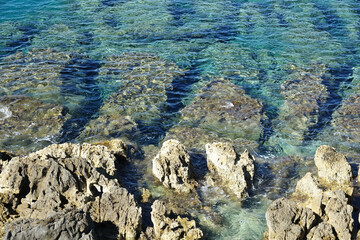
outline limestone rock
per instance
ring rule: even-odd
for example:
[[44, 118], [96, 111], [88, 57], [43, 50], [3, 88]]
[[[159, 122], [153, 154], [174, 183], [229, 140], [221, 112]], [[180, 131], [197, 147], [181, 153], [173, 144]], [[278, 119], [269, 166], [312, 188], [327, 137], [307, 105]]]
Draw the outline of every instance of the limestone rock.
[[230, 192], [234, 194], [241, 199], [247, 196], [247, 189], [251, 186], [253, 179], [255, 170], [254, 159], [252, 155], [246, 150], [239, 156], [235, 151], [234, 147], [229, 143], [214, 142], [216, 143], [207, 144], [206, 146], [207, 162], [209, 170], [214, 174], [220, 178], [224, 187]]
[[288, 78], [281, 86], [281, 94], [284, 98], [284, 102], [280, 109], [279, 116], [273, 122], [273, 126], [275, 133], [269, 140], [271, 145], [280, 145], [286, 153], [289, 146], [300, 146], [307, 135], [311, 134], [310, 129], [319, 123], [321, 113], [326, 109], [324, 108], [329, 94], [327, 87], [323, 83], [323, 76], [328, 75], [329, 69], [325, 64], [313, 64], [308, 66], [302, 67], [293, 64], [288, 67], [289, 73]]
[[329, 146], [323, 145], [318, 148], [315, 155], [314, 160], [316, 165], [318, 169], [318, 176], [326, 180], [330, 184], [336, 184], [341, 186], [344, 185], [349, 186], [353, 178], [353, 174], [351, 168], [351, 167], [346, 158], [343, 154], [339, 153], [333, 148]]
[[299, 207], [294, 201], [283, 198], [281, 198], [274, 201], [269, 207], [266, 213], [266, 219], [268, 227], [268, 239], [271, 240], [295, 240], [305, 239], [306, 234], [317, 222], [317, 218], [315, 214], [310, 209], [306, 208]]
[[30, 97], [22, 96], [5, 96], [0, 98], [0, 134], [2, 137], [0, 143], [0, 148], [11, 148], [21, 153], [28, 153], [33, 150], [35, 147], [48, 145], [55, 141], [60, 134], [63, 124], [70, 116], [67, 112], [67, 109], [57, 104], [45, 103], [39, 100]]
[[167, 92], [172, 90], [172, 83], [175, 78], [183, 75], [183, 71], [174, 63], [164, 60], [153, 54], [145, 53], [126, 52], [122, 54], [107, 57], [99, 70], [98, 82], [107, 86], [111, 86], [112, 92], [106, 91], [106, 99], [98, 114], [97, 118], [91, 120], [79, 137], [78, 140], [99, 139], [103, 139], [125, 137], [131, 140], [135, 138], [142, 138], [144, 134], [139, 134], [139, 124], [150, 126], [158, 124], [159, 120], [166, 111]]
[[300, 199], [303, 195], [305, 197], [302, 199], [307, 199], [304, 203], [300, 204], [305, 207], [305, 206], [311, 209], [317, 214], [321, 216], [322, 216], [322, 210], [323, 190], [318, 186], [320, 186], [316, 179], [313, 177], [311, 173], [307, 173], [303, 178], [299, 180], [296, 186], [296, 190], [295, 194], [300, 195]]
[[321, 223], [311, 229], [309, 233], [307, 234], [306, 239], [309, 240], [336, 240], [338, 239], [334, 233], [333, 227], [328, 223], [326, 222], [321, 222]]
[[89, 240], [96, 239], [94, 228], [94, 224], [90, 217], [87, 213], [77, 210], [72, 211], [57, 213], [48, 217], [44, 219], [39, 220], [35, 219], [21, 219], [13, 222], [5, 226], [5, 231], [6, 233], [4, 239], [10, 240], [14, 239], [67, 239], [69, 240], [74, 239]]
[[81, 209], [90, 213], [91, 218], [97, 223], [111, 222], [118, 230], [118, 238], [135, 239], [141, 228], [141, 210], [135, 202], [134, 197], [125, 189], [120, 186], [114, 175], [116, 170], [115, 165], [116, 158], [106, 146], [85, 144], [81, 146], [76, 144], [67, 143], [59, 145], [55, 144], [25, 157], [13, 157], [0, 174], [0, 193], [3, 198], [1, 203], [11, 208], [11, 212], [17, 212], [20, 218], [27, 219], [45, 219], [58, 212], [67, 209]]
[[230, 79], [216, 78], [201, 88], [191, 103], [181, 110], [180, 123], [169, 130], [167, 139], [172, 138], [177, 139], [184, 143], [189, 148], [203, 147], [206, 143], [216, 141], [234, 141], [234, 144], [243, 145], [255, 148], [258, 144], [255, 142], [258, 140], [263, 129], [261, 122], [268, 118], [263, 113], [263, 106], [259, 101], [248, 96], [242, 88], [238, 85], [233, 84]]
[[179, 141], [175, 140], [168, 140], [163, 143], [162, 147], [157, 155], [153, 160], [153, 174], [162, 182], [165, 187], [175, 189], [181, 192], [189, 192], [193, 190], [195, 183], [192, 163], [191, 162], [190, 157], [185, 148]]
[[151, 218], [154, 225], [154, 233], [156, 238], [161, 240], [172, 239], [176, 240], [177, 239], [187, 239], [192, 240], [197, 239], [201, 239], [203, 235], [202, 231], [196, 227], [196, 224], [194, 220], [190, 220], [187, 218], [182, 218], [178, 216], [175, 218], [171, 218], [169, 213], [167, 212], [166, 207], [164, 202], [157, 200], [152, 204]]
[[348, 200], [345, 194], [345, 192], [339, 189], [333, 192], [333, 196], [330, 196], [326, 204], [325, 211], [326, 216], [328, 219], [328, 223], [332, 225], [336, 232], [339, 239], [346, 240], [350, 240], [352, 235], [354, 219], [353, 221], [352, 217], [353, 207], [348, 204]]

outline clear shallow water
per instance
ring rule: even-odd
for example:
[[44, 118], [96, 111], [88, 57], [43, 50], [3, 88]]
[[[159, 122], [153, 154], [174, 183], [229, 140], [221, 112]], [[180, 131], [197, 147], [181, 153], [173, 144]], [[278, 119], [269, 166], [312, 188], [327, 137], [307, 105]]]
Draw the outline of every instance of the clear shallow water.
[[[287, 159], [286, 156], [311, 157], [320, 144], [330, 144], [349, 154], [351, 162], [359, 162], [358, 107], [355, 103], [349, 104], [348, 99], [359, 93], [360, 70], [360, 3], [356, 1], [247, 1], [140, 0], [134, 1], [116, 0], [10, 1], [0, 0], [0, 96], [26, 95], [44, 102], [59, 104], [68, 108], [69, 115], [62, 127], [62, 133], [56, 139], [41, 134], [33, 141], [21, 139], [0, 145], [7, 150], [23, 152], [43, 147], [45, 143], [72, 141], [78, 142], [101, 140], [113, 137], [124, 137], [143, 146], [155, 145], [154, 153], [169, 131], [182, 122], [181, 110], [190, 105], [201, 88], [214, 79], [223, 78], [243, 88], [248, 95], [262, 103], [263, 111], [268, 118], [261, 122], [262, 132], [256, 141], [258, 146], [252, 150], [259, 162], [256, 186], [247, 206], [241, 206], [226, 199], [226, 194], [204, 194], [203, 202], [215, 202], [213, 210], [223, 216], [221, 224], [208, 227], [208, 236], [214, 239], [260, 239], [265, 228], [264, 214], [270, 201], [291, 191], [297, 179], [313, 167], [310, 160]], [[147, 170], [150, 159], [146, 163], [138, 164], [139, 178], [129, 181], [129, 186], [147, 183], [150, 174]], [[300, 92], [301, 97], [296, 98], [286, 84], [294, 80], [306, 83], [295, 86], [295, 92]], [[1, 106], [0, 119], [12, 114], [6, 106]], [[345, 117], [341, 119], [341, 107], [353, 105], [354, 111], [345, 111]], [[307, 121], [296, 122], [292, 116], [299, 112]], [[206, 216], [202, 218], [201, 211], [197, 214], [201, 224], [207, 227]], [[320, 94], [311, 90], [320, 87], [324, 89]], [[316, 99], [315, 107], [305, 98]], [[237, 136], [226, 132], [224, 137]], [[342, 126], [343, 121], [350, 121], [348, 125]], [[310, 82], [303, 76], [312, 76]], [[41, 49], [51, 49], [43, 54]], [[24, 56], [15, 57], [22, 51]], [[305, 109], [313, 109], [309, 114]], [[49, 56], [51, 52], [60, 53]]]

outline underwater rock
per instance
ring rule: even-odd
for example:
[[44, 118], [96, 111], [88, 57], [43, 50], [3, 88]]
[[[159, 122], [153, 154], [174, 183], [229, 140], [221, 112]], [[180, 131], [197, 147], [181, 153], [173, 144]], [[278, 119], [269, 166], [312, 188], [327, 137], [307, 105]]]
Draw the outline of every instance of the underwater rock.
[[100, 138], [104, 138], [124, 136], [130, 139], [138, 137], [141, 137], [138, 131], [138, 123], [145, 125], [159, 124], [167, 106], [167, 92], [172, 89], [172, 80], [183, 75], [183, 71], [174, 63], [163, 60], [155, 55], [151, 54], [126, 52], [118, 56], [109, 56], [99, 70], [99, 75], [98, 80], [101, 85], [111, 86], [111, 91], [104, 92], [106, 99], [98, 114], [97, 118], [91, 120], [78, 139]]
[[281, 144], [285, 141], [290, 141], [292, 142], [281, 145], [286, 152], [287, 145], [293, 145], [297, 146], [301, 145], [306, 135], [310, 134], [311, 128], [319, 124], [321, 112], [322, 112], [328, 98], [329, 94], [327, 87], [323, 83], [324, 79], [327, 75], [328, 69], [324, 64], [314, 64], [304, 68], [294, 65], [290, 65], [288, 69], [291, 73], [288, 80], [283, 83], [281, 87], [281, 94], [284, 98], [284, 102], [280, 109], [279, 116], [273, 122], [273, 126], [275, 133], [269, 140], [271, 145]]
[[162, 182], [165, 187], [174, 189], [180, 192], [190, 192], [194, 190], [196, 185], [194, 178], [193, 166], [190, 157], [185, 148], [179, 141], [175, 140], [168, 140], [163, 143], [162, 147], [156, 157], [152, 160], [153, 166], [153, 174]]
[[61, 84], [62, 86], [61, 72], [74, 56], [68, 53], [58, 52], [52, 49], [34, 49], [26, 53], [20, 52], [20, 51], [3, 59], [0, 65], [0, 72], [2, 73], [0, 79], [0, 84], [7, 95], [36, 95], [37, 98], [49, 100], [50, 99], [54, 102], [60, 102], [61, 94]]
[[203, 235], [202, 231], [196, 227], [196, 224], [194, 220], [190, 220], [187, 218], [183, 218], [179, 216], [175, 218], [170, 216], [172, 215], [167, 210], [164, 202], [157, 200], [152, 205], [151, 217], [154, 227], [154, 232], [156, 239], [187, 239], [192, 240], [197, 239], [201, 239]]
[[181, 115], [179, 124], [170, 129], [167, 135], [167, 139], [172, 138], [184, 141], [185, 145], [190, 148], [201, 145], [198, 143], [205, 143], [228, 139], [236, 144], [236, 141], [240, 146], [243, 142], [246, 146], [254, 147], [258, 145], [256, 142], [258, 140], [263, 129], [261, 122], [267, 118], [263, 113], [263, 105], [258, 101], [245, 94], [245, 91], [239, 86], [234, 84], [229, 80], [220, 78], [212, 81], [201, 89], [190, 104], [180, 111]]
[[[55, 140], [59, 135], [64, 122], [70, 117], [66, 108], [57, 104], [45, 103], [39, 100], [24, 96], [5, 96], [0, 98], [0, 134], [3, 138], [0, 142], [0, 148], [9, 148], [23, 151], [26, 153], [32, 150], [36, 147], [47, 145]], [[43, 141], [44, 145], [41, 145], [41, 141]]]
[[208, 144], [206, 146], [207, 162], [210, 172], [217, 176], [221, 179], [222, 184], [220, 184], [230, 192], [236, 195], [239, 199], [243, 199], [247, 196], [247, 192], [252, 183], [254, 176], [255, 169], [254, 162], [254, 157], [246, 150], [239, 156], [235, 151], [234, 147], [229, 143], [214, 142], [216, 143]]
[[141, 230], [141, 208], [137, 206], [133, 195], [120, 186], [114, 175], [116, 170], [115, 165], [116, 158], [107, 147], [100, 145], [83, 144], [82, 146], [76, 144], [67, 143], [59, 145], [55, 144], [24, 157], [15, 157], [11, 159], [0, 174], [0, 192], [2, 203], [11, 209], [11, 213], [22, 219], [45, 219], [58, 212], [68, 209], [78, 209], [89, 213], [92, 220], [99, 224], [111, 224], [116, 226], [118, 238], [135, 239]]
[[89, 215], [89, 214], [79, 210], [74, 210], [72, 211], [57, 213], [48, 217], [44, 219], [22, 219], [14, 221], [6, 225], [5, 230], [6, 233], [4, 239], [12, 240], [13, 239], [81, 239], [85, 239], [89, 240], [96, 239], [95, 234], [94, 228], [94, 224]]
[[306, 234], [316, 223], [318, 219], [316, 215], [308, 208], [303, 208], [298, 206], [294, 201], [285, 198], [281, 198], [276, 200], [271, 204], [266, 212], [266, 219], [268, 226], [268, 240], [289, 239], [305, 239]]
[[[320, 236], [329, 236], [329, 239], [352, 239], [354, 221], [352, 217], [353, 211], [353, 207], [349, 204], [353, 193], [352, 178], [352, 174], [350, 166], [347, 161], [345, 156], [336, 152], [334, 148], [322, 145], [318, 148], [314, 159], [317, 170], [317, 176], [313, 176], [309, 171], [303, 178], [298, 181], [295, 192], [291, 195], [290, 200], [299, 208], [310, 209], [323, 224], [315, 226], [313, 229], [308, 228], [301, 239], [305, 239], [305, 234], [307, 239], [325, 239]], [[283, 219], [282, 225], [291, 224], [292, 219]], [[268, 226], [270, 233], [270, 228], [269, 224], [273, 224], [267, 219]]]
[[330, 184], [336, 184], [340, 186], [350, 186], [353, 179], [353, 175], [351, 167], [346, 158], [343, 154], [336, 152], [335, 148], [329, 147], [331, 146], [321, 145], [317, 150], [315, 154], [314, 161], [318, 170], [317, 172], [319, 177], [322, 178]]

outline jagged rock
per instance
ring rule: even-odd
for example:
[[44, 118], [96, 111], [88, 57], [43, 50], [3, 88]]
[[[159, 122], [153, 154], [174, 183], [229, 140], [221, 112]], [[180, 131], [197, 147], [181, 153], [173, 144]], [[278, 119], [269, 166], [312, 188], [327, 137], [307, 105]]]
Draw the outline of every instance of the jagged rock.
[[333, 196], [330, 196], [326, 203], [326, 206], [324, 211], [326, 215], [327, 222], [333, 226], [336, 232], [339, 239], [346, 240], [350, 240], [352, 235], [353, 229], [353, 225], [354, 221], [352, 218], [353, 207], [348, 204], [348, 200], [345, 194], [345, 192], [339, 189], [332, 193]]
[[220, 178], [224, 187], [230, 192], [234, 194], [241, 199], [247, 196], [247, 190], [251, 185], [253, 180], [254, 174], [254, 159], [252, 155], [246, 150], [239, 156], [235, 151], [234, 147], [230, 143], [226, 143], [216, 142], [217, 143], [207, 144], [206, 146], [207, 162], [209, 170]]
[[134, 197], [125, 189], [120, 186], [114, 175], [116, 170], [115, 165], [116, 158], [106, 146], [85, 144], [81, 146], [76, 144], [67, 143], [59, 145], [55, 144], [25, 157], [15, 157], [11, 159], [0, 174], [0, 193], [3, 197], [1, 202], [11, 208], [11, 212], [17, 212], [19, 217], [25, 219], [45, 219], [54, 214], [65, 209], [81, 209], [89, 212], [92, 219], [99, 224], [109, 222], [116, 226], [119, 238], [135, 239], [141, 228], [141, 210], [135, 202]]
[[154, 234], [157, 239], [187, 239], [191, 240], [196, 239], [201, 239], [203, 235], [202, 231], [196, 227], [196, 224], [194, 220], [190, 220], [187, 218], [182, 218], [178, 216], [175, 218], [171, 218], [169, 213], [167, 212], [166, 207], [164, 202], [157, 200], [152, 204], [151, 219], [154, 225]]
[[319, 123], [321, 113], [329, 95], [327, 88], [323, 83], [323, 78], [329, 70], [324, 64], [314, 64], [307, 67], [301, 67], [294, 65], [289, 65], [288, 70], [292, 73], [287, 77], [290, 78], [281, 85], [281, 94], [284, 98], [284, 102], [280, 109], [279, 116], [273, 122], [273, 126], [275, 133], [269, 141], [271, 145], [279, 144], [285, 152], [287, 151], [289, 146], [297, 146], [301, 145], [304, 139], [310, 132], [311, 127], [315, 126]]
[[309, 240], [336, 240], [337, 238], [335, 234], [332, 226], [326, 222], [321, 222], [321, 223], [311, 229], [309, 233], [307, 234], [306, 239]]
[[299, 207], [294, 201], [283, 198], [281, 198], [274, 201], [269, 207], [266, 213], [266, 219], [268, 226], [268, 240], [278, 240], [305, 239], [306, 234], [317, 222], [317, 218], [315, 214], [310, 209], [306, 208]]
[[41, 220], [35, 219], [21, 219], [10, 223], [5, 226], [5, 231], [6, 233], [4, 239], [10, 240], [15, 239], [67, 239], [69, 240], [74, 239], [78, 239], [87, 240], [96, 239], [94, 228], [94, 224], [89, 215], [90, 214], [77, 210], [67, 212], [57, 213], [46, 218]]
[[45, 103], [39, 100], [24, 96], [5, 96], [0, 98], [0, 134], [2, 137], [0, 143], [0, 148], [10, 148], [21, 153], [27, 153], [37, 147], [52, 144], [59, 135], [64, 122], [70, 117], [66, 110], [63, 106], [49, 103]]
[[190, 104], [181, 110], [180, 123], [168, 131], [167, 139], [172, 138], [177, 139], [184, 143], [188, 148], [202, 147], [205, 143], [227, 139], [236, 143], [248, 145], [254, 148], [258, 145], [256, 142], [259, 138], [262, 131], [262, 126], [261, 122], [268, 118], [263, 113], [263, 105], [258, 101], [245, 94], [245, 91], [238, 85], [233, 84], [230, 80], [220, 78], [212, 81], [201, 89]]
[[320, 185], [316, 179], [314, 178], [310, 172], [309, 172], [300, 180], [299, 180], [296, 186], [296, 190], [295, 194], [299, 195], [299, 198], [306, 199], [308, 199], [302, 203], [301, 202], [301, 206], [307, 207], [311, 209], [317, 214], [321, 216], [322, 216], [322, 206], [323, 194], [323, 190], [319, 187]]
[[147, 125], [158, 124], [159, 120], [165, 112], [166, 108], [167, 92], [172, 89], [172, 81], [177, 77], [183, 75], [183, 71], [174, 63], [166, 61], [153, 54], [143, 53], [126, 52], [117, 56], [109, 56], [99, 70], [99, 76], [97, 80], [101, 83], [111, 87], [112, 93], [106, 92], [107, 98], [98, 113], [98, 118], [92, 119], [79, 137], [80, 140], [94, 138], [125, 137], [129, 139], [137, 138], [142, 136], [138, 131], [138, 122]]
[[318, 170], [318, 176], [324, 179], [330, 184], [336, 184], [342, 186], [344, 185], [347, 186], [351, 185], [351, 182], [353, 178], [353, 174], [351, 168], [351, 167], [346, 158], [343, 154], [339, 153], [333, 148], [329, 146], [323, 145], [318, 148], [315, 155], [314, 160]]
[[165, 187], [175, 189], [181, 192], [189, 192], [193, 190], [196, 184], [194, 178], [193, 167], [191, 162], [190, 157], [185, 148], [179, 141], [175, 140], [168, 140], [163, 143], [162, 147], [157, 155], [153, 160], [153, 174], [162, 182]]
[[[349, 203], [353, 190], [351, 185], [352, 177], [351, 167], [347, 162], [345, 156], [335, 151], [335, 149], [328, 146], [320, 146], [317, 151], [314, 159], [315, 163], [318, 168], [318, 177], [314, 176], [309, 172], [303, 178], [298, 181], [295, 192], [291, 196], [292, 208], [310, 209], [319, 219], [322, 223], [313, 228], [303, 232], [300, 239], [329, 239], [351, 239], [353, 232], [353, 227], [354, 221], [352, 217], [353, 212], [353, 208]], [[276, 223], [281, 225], [292, 224], [293, 218], [283, 218]], [[269, 232], [271, 227], [267, 217]], [[282, 210], [280, 211], [276, 214], [281, 214]]]
[[141, 202], [144, 203], [145, 203], [149, 202], [150, 197], [151, 199], [151, 194], [150, 190], [146, 189], [147, 188], [142, 188]]

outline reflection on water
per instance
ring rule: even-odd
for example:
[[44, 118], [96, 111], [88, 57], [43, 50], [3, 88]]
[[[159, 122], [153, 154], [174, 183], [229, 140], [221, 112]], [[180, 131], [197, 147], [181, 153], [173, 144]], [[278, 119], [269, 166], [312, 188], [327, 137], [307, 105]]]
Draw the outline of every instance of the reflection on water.
[[[308, 1], [277, 0], [255, 1], [229, 0], [138, 0], [134, 1], [118, 0], [0, 1], [0, 119], [2, 123], [0, 143], [5, 150], [24, 153], [38, 149], [52, 142], [69, 141], [96, 141], [121, 136], [139, 145], [149, 156], [136, 165], [141, 175], [136, 180], [129, 178], [129, 185], [149, 185], [154, 194], [161, 188], [154, 183], [148, 170], [152, 155], [165, 138], [178, 137], [199, 157], [204, 153], [204, 142], [219, 140], [231, 140], [238, 150], [249, 147], [257, 157], [258, 165], [257, 181], [249, 199], [240, 204], [215, 189], [209, 189], [205, 183], [200, 187], [202, 208], [189, 210], [196, 217], [211, 239], [260, 239], [265, 229], [264, 213], [270, 201], [291, 191], [297, 179], [312, 167], [309, 158], [320, 144], [329, 144], [348, 154], [352, 163], [360, 161], [360, 115], [359, 85], [360, 77], [360, 2], [352, 0]], [[201, 162], [197, 168], [206, 168]]]

